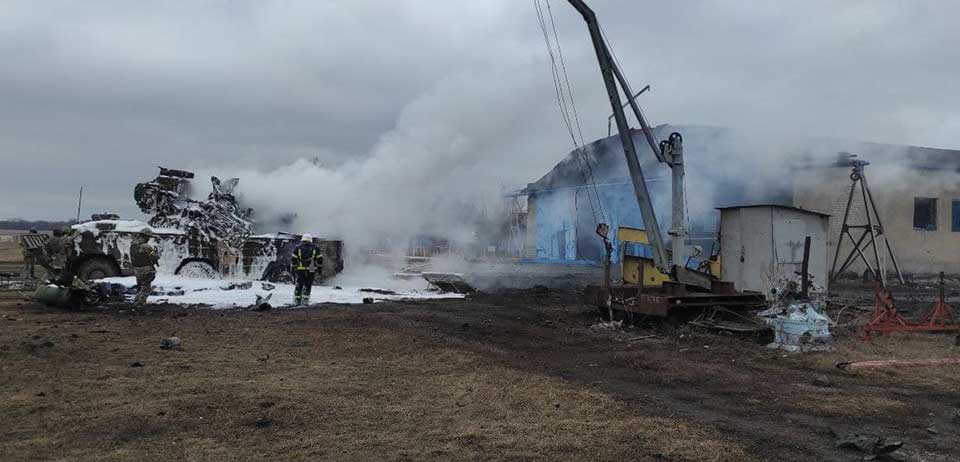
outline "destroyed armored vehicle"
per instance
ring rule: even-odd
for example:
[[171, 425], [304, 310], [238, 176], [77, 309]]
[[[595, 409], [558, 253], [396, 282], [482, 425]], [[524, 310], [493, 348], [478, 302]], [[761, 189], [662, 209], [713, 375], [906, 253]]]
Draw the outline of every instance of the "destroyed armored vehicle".
[[[300, 235], [281, 232], [253, 235], [252, 209], [242, 209], [232, 191], [239, 182], [235, 178], [222, 182], [216, 177], [211, 178], [212, 191], [205, 200], [193, 200], [190, 181], [194, 175], [190, 172], [162, 168], [157, 179], [136, 185], [134, 196], [142, 211], [153, 215], [148, 222], [107, 219], [96, 220], [74, 225], [67, 257], [67, 270], [84, 280], [134, 274], [130, 259], [130, 246], [136, 234], [146, 226], [153, 230], [160, 255], [158, 273], [203, 278], [235, 277], [281, 282], [291, 282], [290, 259], [293, 251], [300, 241]], [[321, 282], [343, 270], [343, 244], [337, 240], [313, 239], [324, 254], [324, 262], [316, 280]]]

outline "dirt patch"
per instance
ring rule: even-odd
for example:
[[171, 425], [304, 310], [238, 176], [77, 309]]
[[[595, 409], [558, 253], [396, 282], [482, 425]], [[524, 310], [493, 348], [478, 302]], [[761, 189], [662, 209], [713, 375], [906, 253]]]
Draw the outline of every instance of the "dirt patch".
[[[914, 460], [948, 460], [960, 446], [960, 428], [949, 421], [960, 408], [960, 371], [955, 369], [843, 372], [834, 367], [835, 362], [890, 357], [958, 355], [951, 337], [918, 335], [880, 338], [869, 344], [841, 337], [836, 353], [789, 356], [743, 340], [691, 331], [676, 332], [652, 327], [623, 332], [600, 332], [587, 327], [596, 321], [594, 311], [579, 304], [578, 294], [550, 291], [514, 291], [457, 301], [405, 302], [265, 312], [217, 311], [160, 306], [137, 310], [125, 305], [83, 313], [52, 310], [20, 302], [10, 293], [0, 295], [0, 414], [14, 424], [0, 429], [0, 452], [12, 460], [168, 460], [172, 457], [194, 460], [669, 460], [678, 461], [803, 460], [859, 460], [859, 454], [834, 449], [832, 431], [894, 434], [906, 442], [903, 453]], [[160, 350], [160, 340], [174, 335], [184, 340], [180, 350]], [[827, 376], [831, 387], [813, 385], [818, 376]], [[53, 343], [27, 352], [23, 343]]]

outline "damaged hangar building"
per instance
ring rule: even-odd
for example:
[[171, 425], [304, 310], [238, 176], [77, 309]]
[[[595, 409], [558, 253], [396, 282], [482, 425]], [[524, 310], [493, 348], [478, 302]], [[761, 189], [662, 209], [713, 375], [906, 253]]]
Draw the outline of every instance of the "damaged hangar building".
[[[684, 138], [686, 205], [688, 212], [688, 255], [696, 254], [695, 245], [701, 252], [699, 259], [720, 254], [721, 208], [762, 205], [828, 216], [825, 258], [832, 264], [850, 191], [853, 160], [869, 162], [864, 170], [886, 234], [904, 273], [918, 275], [938, 273], [960, 274], [960, 184], [960, 151], [831, 139], [766, 139], [724, 127], [660, 125], [652, 129], [657, 139], [665, 139], [673, 132], [680, 132]], [[596, 234], [597, 223], [607, 223], [611, 228], [612, 262], [617, 269], [627, 256], [649, 257], [649, 249], [627, 236], [644, 228], [619, 139], [616, 135], [588, 143], [581, 151], [574, 150], [538, 180], [513, 194], [527, 201], [522, 260], [532, 263], [599, 264], [603, 259], [603, 244]], [[671, 174], [668, 167], [656, 161], [639, 130], [632, 131], [645, 177], [661, 226], [670, 223]], [[848, 221], [866, 223], [863, 204], [858, 188]], [[862, 262], [855, 262], [846, 272], [859, 274], [867, 270]], [[850, 242], [844, 242], [841, 261], [852, 247]]]

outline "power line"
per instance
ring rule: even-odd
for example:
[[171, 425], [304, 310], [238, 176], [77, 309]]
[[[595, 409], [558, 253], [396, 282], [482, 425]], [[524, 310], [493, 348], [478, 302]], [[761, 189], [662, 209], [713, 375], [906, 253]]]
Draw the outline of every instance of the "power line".
[[574, 99], [572, 86], [570, 84], [563, 56], [562, 50], [551, 7], [550, 0], [545, 0], [552, 27], [563, 74], [567, 90], [567, 94], [570, 100], [570, 105], [573, 110], [573, 114], [580, 140], [579, 155], [583, 156], [583, 160], [587, 167], [587, 172], [595, 194], [601, 218], [606, 221], [605, 213], [603, 207], [596, 185], [595, 179], [593, 174], [592, 167], [584, 149], [585, 143], [576, 105]]
[[[557, 64], [557, 58], [554, 54], [542, 6], [539, 0], [535, 0], [534, 4], [550, 61], [554, 87], [562, 119], [574, 145], [574, 152], [578, 162], [584, 184], [587, 188], [588, 200], [595, 223], [600, 223], [597, 214], [597, 208], [600, 209], [601, 218], [605, 219], [605, 215], [596, 185], [593, 176], [592, 168], [583, 146], [583, 135], [564, 62], [558, 36], [549, 1], [547, 0], [548, 13], [557, 46], [563, 77], [562, 81]], [[580, 137], [579, 141], [573, 128], [574, 122]], [[598, 204], [596, 208], [593, 203], [594, 198]], [[570, 99], [569, 108], [567, 102], [567, 95]], [[573, 113], [573, 121], [570, 115], [571, 109]], [[593, 188], [593, 198], [589, 193]], [[566, 83], [567, 91], [563, 90]]]

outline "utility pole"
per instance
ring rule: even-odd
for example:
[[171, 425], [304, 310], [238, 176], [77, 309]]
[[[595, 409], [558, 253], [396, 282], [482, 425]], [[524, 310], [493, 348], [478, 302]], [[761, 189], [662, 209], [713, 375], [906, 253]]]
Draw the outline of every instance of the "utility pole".
[[672, 251], [672, 261], [674, 266], [686, 267], [686, 250], [685, 243], [688, 232], [686, 228], [685, 189], [685, 172], [683, 154], [682, 136], [675, 132], [670, 135], [669, 139], [661, 142], [660, 146], [664, 156], [671, 169], [672, 177], [672, 225], [668, 233], [671, 237]]
[[[634, 93], [630, 91], [618, 69], [616, 69], [611, 55], [604, 41], [595, 13], [581, 0], [567, 0], [581, 14], [587, 24], [613, 112], [631, 178], [646, 232], [651, 244], [654, 263], [665, 274], [672, 272], [659, 226], [638, 158], [636, 149], [622, 105], [617, 82], [618, 77], [628, 97]], [[634, 100], [630, 98], [629, 102], [639, 119], [645, 135], [658, 159], [662, 158], [662, 154]]]

